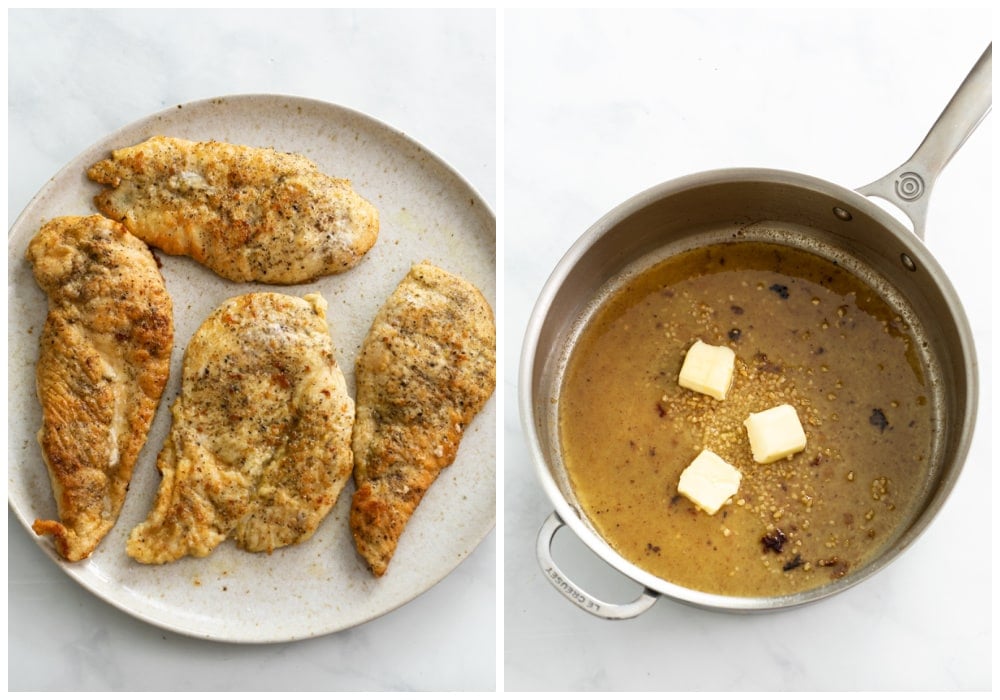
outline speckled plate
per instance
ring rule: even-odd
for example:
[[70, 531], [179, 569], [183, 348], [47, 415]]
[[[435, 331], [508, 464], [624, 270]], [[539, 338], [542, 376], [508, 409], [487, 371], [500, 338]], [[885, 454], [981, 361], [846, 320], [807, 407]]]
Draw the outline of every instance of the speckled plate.
[[[225, 299], [251, 290], [274, 289], [297, 295], [320, 291], [329, 302], [328, 319], [340, 363], [353, 396], [355, 358], [376, 311], [414, 263], [426, 259], [475, 283], [495, 308], [495, 216], [473, 188], [438, 158], [401, 133], [362, 114], [330, 104], [293, 97], [252, 95], [205, 100], [162, 111], [116, 132], [79, 155], [47, 183], [18, 218], [9, 234], [9, 405], [8, 474], [9, 504], [28, 532], [61, 569], [91, 592], [139, 619], [189, 636], [244, 643], [280, 642], [317, 636], [356, 626], [407, 603], [449, 574], [495, 526], [496, 402], [493, 398], [468, 429], [454, 464], [441, 474], [412, 518], [386, 575], [376, 581], [355, 553], [347, 525], [352, 483], [310, 541], [267, 554], [249, 554], [226, 542], [204, 559], [189, 558], [163, 566], [139, 565], [125, 555], [125, 539], [151, 508], [159, 482], [154, 462], [169, 428], [169, 407], [179, 392], [181, 359], [189, 339], [207, 315]], [[186, 258], [159, 255], [174, 304], [176, 333], [170, 378], [118, 522], [89, 560], [71, 565], [59, 559], [47, 538], [36, 538], [29, 525], [37, 518], [56, 518], [56, 507], [35, 435], [41, 421], [34, 380], [39, 335], [48, 307], [25, 259], [26, 246], [42, 222], [59, 215], [95, 213], [92, 200], [100, 187], [86, 179], [85, 169], [117, 148], [137, 143], [157, 134], [200, 140], [214, 139], [305, 154], [329, 174], [350, 179], [358, 191], [380, 209], [380, 240], [355, 269], [308, 284], [288, 287], [231, 283]]]

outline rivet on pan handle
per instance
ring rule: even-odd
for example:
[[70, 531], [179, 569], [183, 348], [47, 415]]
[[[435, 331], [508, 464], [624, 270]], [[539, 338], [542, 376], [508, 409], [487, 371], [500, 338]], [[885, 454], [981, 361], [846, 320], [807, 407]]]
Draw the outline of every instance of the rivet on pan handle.
[[630, 603], [622, 604], [607, 603], [591, 596], [570, 580], [555, 563], [551, 551], [551, 544], [556, 532], [566, 525], [554, 511], [542, 525], [537, 538], [536, 554], [541, 567], [550, 583], [566, 598], [584, 610], [600, 618], [615, 620], [634, 618], [649, 609], [658, 599], [659, 595], [655, 592], [644, 588], [638, 599]]
[[899, 207], [911, 220], [916, 235], [923, 241], [929, 196], [934, 183], [943, 169], [991, 109], [992, 94], [991, 43], [984, 52], [910, 159], [884, 177], [856, 190], [862, 195], [880, 197]]

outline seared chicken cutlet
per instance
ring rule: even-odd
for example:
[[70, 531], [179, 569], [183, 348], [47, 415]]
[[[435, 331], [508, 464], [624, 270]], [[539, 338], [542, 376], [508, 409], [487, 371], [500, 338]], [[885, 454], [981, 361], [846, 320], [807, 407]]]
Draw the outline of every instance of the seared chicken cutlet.
[[230, 281], [292, 284], [351, 269], [375, 243], [379, 227], [378, 210], [353, 190], [350, 181], [328, 176], [304, 156], [220, 142], [196, 142], [159, 136], [134, 146], [113, 151], [111, 158], [94, 164], [88, 171], [90, 179], [110, 187], [94, 197], [96, 205], [103, 214], [123, 223], [134, 235], [169, 254], [189, 256]]
[[442, 470], [453, 462], [464, 430], [487, 401], [495, 389], [495, 324], [491, 307], [473, 285], [426, 262], [414, 266], [376, 315], [356, 362], [357, 418], [353, 434], [355, 494], [353, 498], [350, 521], [356, 547], [376, 577], [384, 575], [406, 525], [423, 496]]
[[48, 313], [40, 339], [40, 354], [36, 367], [37, 391], [42, 411], [42, 425], [38, 437], [57, 505], [59, 520], [35, 520], [33, 528], [38, 535], [52, 535], [59, 555], [73, 562], [88, 557], [114, 525], [122, 507], [137, 457], [145, 441], [168, 376], [173, 340], [172, 304], [156, 262], [147, 245], [129, 233], [124, 226], [97, 215], [84, 217], [62, 217], [48, 221], [30, 243], [26, 254], [38, 284], [48, 296]]
[[351, 473], [350, 438], [355, 406], [347, 391], [344, 377], [335, 360], [332, 340], [326, 325], [326, 301], [318, 294], [305, 295], [305, 299], [277, 293], [252, 293], [227, 300], [206, 319], [188, 345], [183, 362], [181, 392], [172, 407], [172, 427], [156, 462], [162, 478], [154, 506], [144, 522], [132, 529], [127, 545], [127, 554], [142, 563], [166, 563], [188, 555], [204, 557], [228, 537], [248, 551], [269, 551], [308, 540], [330, 510]]

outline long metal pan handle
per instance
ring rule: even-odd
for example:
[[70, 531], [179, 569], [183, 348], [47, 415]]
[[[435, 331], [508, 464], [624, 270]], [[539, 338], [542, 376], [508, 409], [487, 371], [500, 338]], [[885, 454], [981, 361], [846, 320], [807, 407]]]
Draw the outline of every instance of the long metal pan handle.
[[923, 241], [930, 192], [938, 176], [953, 156], [990, 111], [992, 99], [991, 70], [992, 43], [990, 44], [980, 58], [910, 159], [884, 177], [856, 190], [862, 195], [880, 197], [899, 207], [911, 220], [916, 235]]
[[539, 562], [549, 581], [564, 597], [584, 610], [602, 619], [617, 620], [633, 618], [648, 610], [658, 599], [659, 593], [644, 588], [639, 597], [630, 603], [622, 604], [607, 603], [587, 593], [569, 579], [556, 564], [552, 556], [551, 544], [556, 532], [566, 525], [554, 511], [542, 525], [537, 538], [536, 551]]

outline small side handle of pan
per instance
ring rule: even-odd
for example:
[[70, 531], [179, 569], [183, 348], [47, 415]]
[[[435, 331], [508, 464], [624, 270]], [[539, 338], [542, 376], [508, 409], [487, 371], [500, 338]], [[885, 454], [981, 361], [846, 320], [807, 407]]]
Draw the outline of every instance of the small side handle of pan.
[[943, 169], [991, 109], [992, 95], [992, 44], [990, 44], [980, 58], [910, 159], [884, 177], [856, 190], [862, 195], [880, 197], [899, 207], [911, 220], [916, 235], [923, 241], [929, 195], [934, 183]]
[[564, 597], [584, 610], [602, 619], [617, 620], [634, 618], [648, 610], [659, 599], [659, 594], [644, 587], [639, 597], [630, 603], [622, 604], [607, 603], [587, 593], [569, 579], [556, 564], [552, 556], [551, 544], [556, 532], [566, 525], [554, 511], [543, 524], [539, 532], [536, 545], [536, 552], [540, 565], [549, 581]]

